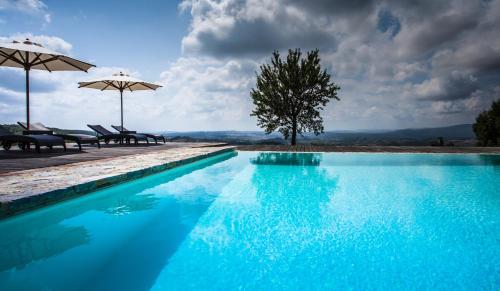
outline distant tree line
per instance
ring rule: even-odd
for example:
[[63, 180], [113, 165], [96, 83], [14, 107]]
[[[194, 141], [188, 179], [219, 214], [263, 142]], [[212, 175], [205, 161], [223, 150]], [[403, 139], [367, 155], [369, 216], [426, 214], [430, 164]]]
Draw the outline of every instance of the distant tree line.
[[500, 100], [498, 100], [493, 102], [490, 109], [482, 112], [478, 115], [474, 124], [473, 125], [473, 129], [477, 139], [478, 145], [483, 146], [498, 146], [500, 143]]

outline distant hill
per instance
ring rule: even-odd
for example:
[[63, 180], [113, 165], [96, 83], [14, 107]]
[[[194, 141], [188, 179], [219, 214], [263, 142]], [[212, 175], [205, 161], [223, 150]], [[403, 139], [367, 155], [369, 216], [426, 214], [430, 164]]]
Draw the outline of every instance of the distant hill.
[[404, 129], [388, 131], [366, 132], [328, 132], [319, 140], [326, 140], [335, 141], [342, 144], [356, 144], [361, 145], [365, 144], [388, 145], [428, 145], [441, 136], [446, 141], [454, 141], [462, 143], [474, 143], [475, 136], [473, 132], [471, 123], [458, 125], [445, 127], [427, 128]]
[[462, 125], [457, 125], [445, 127], [429, 128], [405, 129], [391, 131], [385, 132], [381, 132], [373, 134], [385, 137], [400, 138], [416, 138], [420, 139], [442, 137], [446, 139], [474, 139], [475, 137], [472, 127], [472, 124], [460, 124]]
[[284, 142], [282, 137], [279, 133], [274, 133], [267, 135], [263, 132], [251, 131], [194, 131], [192, 132], [165, 132], [163, 134], [173, 141], [202, 141], [225, 142], [233, 144], [283, 144]]
[[[358, 131], [329, 131], [317, 136], [310, 133], [306, 134], [298, 139], [298, 142], [304, 144], [328, 144], [351, 145], [429, 145], [435, 142], [440, 136], [448, 143], [452, 143], [456, 145], [474, 145], [474, 135], [471, 124], [462, 124], [446, 127], [403, 129], [398, 130]], [[173, 141], [209, 141], [226, 142], [234, 144], [284, 144], [285, 142], [279, 133], [273, 133], [269, 135], [259, 131], [194, 131], [192, 132], [167, 132], [163, 133]]]

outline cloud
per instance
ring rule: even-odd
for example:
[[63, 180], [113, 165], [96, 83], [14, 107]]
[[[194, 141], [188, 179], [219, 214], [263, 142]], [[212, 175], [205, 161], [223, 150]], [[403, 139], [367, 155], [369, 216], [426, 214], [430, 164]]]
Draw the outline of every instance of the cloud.
[[[35, 121], [40, 121], [52, 126], [56, 126], [64, 128], [85, 128], [86, 124], [96, 120], [103, 121], [106, 115], [113, 116], [112, 110], [119, 112], [116, 108], [118, 98], [113, 98], [112, 94], [98, 92], [97, 90], [88, 90], [78, 89], [77, 82], [92, 77], [117, 71], [123, 68], [97, 68], [90, 71], [89, 75], [79, 72], [50, 72], [33, 70], [30, 74], [30, 85], [31, 91], [30, 98], [31, 118]], [[13, 123], [25, 119], [25, 107], [24, 72], [19, 69], [0, 68], [1, 75], [9, 76], [13, 79], [19, 78], [16, 82], [18, 88], [11, 88], [3, 82], [0, 82], [0, 108], [11, 113], [2, 116], [1, 123]]]
[[61, 38], [53, 36], [41, 35], [34, 35], [30, 33], [17, 33], [6, 37], [0, 36], [0, 43], [8, 43], [14, 41], [18, 41], [22, 42], [26, 39], [29, 39], [34, 42], [42, 44], [45, 47], [51, 50], [64, 54], [69, 55], [71, 54], [72, 46], [71, 44]]
[[497, 88], [493, 88], [488, 91], [477, 90], [473, 92], [469, 98], [462, 100], [458, 100], [454, 102], [447, 101], [443, 101], [435, 102], [432, 105], [435, 112], [446, 115], [451, 114], [459, 115], [465, 113], [474, 113], [474, 117], [480, 112], [489, 107], [492, 101], [500, 99], [500, 92]]
[[313, 1], [307, 0], [288, 0], [290, 1], [285, 1], [281, 4], [288, 5], [296, 5], [300, 8], [306, 10], [310, 13], [315, 14], [320, 14], [338, 16], [344, 16], [353, 13], [357, 15], [362, 14], [371, 11], [374, 7], [376, 1], [370, 0], [317, 0]]
[[51, 14], [49, 13], [47, 5], [43, 2], [39, 0], [0, 0], [0, 10], [5, 10], [16, 11], [28, 14], [42, 16], [46, 24], [51, 22]]
[[446, 45], [460, 38], [462, 34], [473, 29], [478, 25], [479, 21], [480, 8], [476, 7], [466, 7], [470, 9], [454, 9], [442, 11], [442, 14], [426, 19], [420, 23], [414, 23], [408, 18], [404, 18], [408, 22], [403, 26], [402, 31], [395, 39], [399, 47], [398, 53], [406, 57], [410, 57], [428, 53], [438, 48]]
[[247, 1], [214, 0], [194, 1], [184, 0], [181, 5], [183, 11], [190, 9], [192, 21], [189, 33], [183, 38], [182, 43], [183, 52], [188, 55], [203, 55], [217, 57], [261, 56], [270, 54], [275, 50], [285, 50], [289, 48], [301, 47], [305, 49], [320, 48], [330, 48], [335, 47], [336, 37], [330, 30], [325, 19], [311, 18], [302, 10], [292, 5], [284, 6], [278, 1], [253, 0]]
[[445, 78], [434, 78], [425, 81], [420, 84], [415, 85], [415, 91], [418, 96], [424, 99], [441, 101], [446, 100], [459, 100], [469, 98], [471, 94], [479, 88], [477, 81], [477, 78], [469, 74], [457, 71], [453, 71], [450, 75]]
[[[7, 89], [14, 92], [25, 92], [25, 71], [15, 68], [4, 68], [0, 70], [0, 88]], [[56, 91], [57, 87], [55, 83], [49, 80], [46, 80], [42, 78], [38, 78], [39, 74], [35, 74], [35, 75], [31, 77], [31, 81], [30, 91], [34, 93], [42, 92], [44, 93], [48, 93]]]
[[342, 86], [341, 102], [331, 104], [325, 113], [326, 128], [345, 127], [372, 127], [375, 119], [377, 126], [387, 127], [447, 125], [456, 122], [472, 122], [478, 106], [486, 104], [483, 100], [490, 100], [494, 94], [492, 88], [500, 79], [500, 39], [497, 34], [500, 27], [500, 1], [432, 1], [428, 0], [412, 1], [325, 1], [283, 0], [269, 1], [259, 0], [237, 1], [192, 1], [184, 0], [180, 8], [192, 15], [191, 27], [182, 42], [184, 52], [192, 57], [215, 58], [235, 62], [250, 58], [258, 62], [266, 61], [271, 51], [299, 47], [303, 49], [320, 48], [323, 63], [333, 74], [334, 80]]
[[[257, 69], [258, 63], [251, 60], [225, 61], [216, 60], [212, 58], [202, 58], [184, 57], [171, 64], [169, 69], [161, 74], [161, 84], [165, 87], [156, 93], [162, 99], [163, 107], [158, 111], [165, 112], [176, 126], [176, 130], [200, 130], [229, 129], [247, 129], [254, 121], [250, 119], [251, 104], [249, 92], [254, 80], [253, 72]], [[190, 120], [184, 124], [178, 122]]]

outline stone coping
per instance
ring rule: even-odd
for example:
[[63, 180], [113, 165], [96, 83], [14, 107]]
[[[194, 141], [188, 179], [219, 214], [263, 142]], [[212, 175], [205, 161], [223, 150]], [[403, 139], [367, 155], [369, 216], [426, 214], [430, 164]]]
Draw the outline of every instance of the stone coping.
[[223, 146], [224, 147], [175, 148], [142, 154], [84, 162], [8, 173], [0, 176], [0, 219], [74, 197], [80, 196], [97, 190], [106, 187], [136, 179], [199, 160], [226, 152], [234, 151], [235, 147]]
[[369, 153], [451, 153], [464, 154], [468, 153], [479, 154], [500, 154], [500, 147], [462, 147], [456, 146], [452, 147], [440, 146], [353, 146], [331, 145], [298, 145], [294, 146], [286, 145], [239, 145], [236, 150], [243, 151], [269, 151], [292, 152], [345, 152], [360, 153], [364, 152]]

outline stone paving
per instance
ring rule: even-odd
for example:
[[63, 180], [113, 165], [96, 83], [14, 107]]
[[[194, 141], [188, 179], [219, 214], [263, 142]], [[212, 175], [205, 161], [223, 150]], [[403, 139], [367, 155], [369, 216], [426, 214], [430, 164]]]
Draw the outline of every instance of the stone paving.
[[228, 151], [232, 151], [235, 147], [227, 146], [218, 147], [201, 147], [197, 148], [187, 147], [175, 148], [140, 154], [56, 166], [13, 172], [0, 175], [0, 217], [3, 217], [90, 192], [103, 187], [137, 178], [162, 171], [180, 165]]

